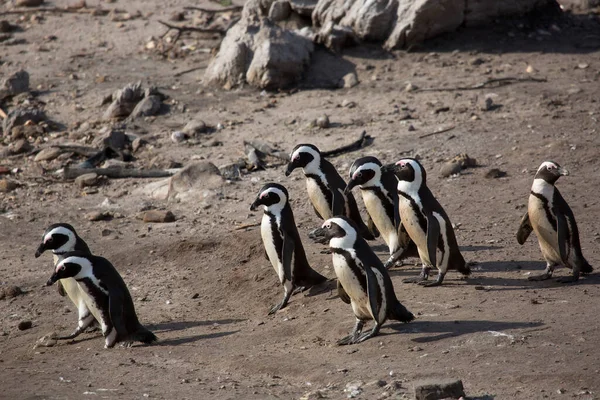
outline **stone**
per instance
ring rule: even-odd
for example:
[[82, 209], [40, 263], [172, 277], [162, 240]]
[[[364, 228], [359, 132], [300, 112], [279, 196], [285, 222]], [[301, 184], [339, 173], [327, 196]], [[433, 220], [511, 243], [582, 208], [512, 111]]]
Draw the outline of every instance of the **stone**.
[[0, 178], [0, 192], [2, 193], [6, 193], [10, 192], [14, 190], [18, 187], [18, 184], [15, 182], [6, 178], [2, 178], [1, 180]]
[[173, 131], [170, 137], [172, 142], [176, 143], [180, 143], [184, 141], [188, 138], [186, 134], [184, 132], [180, 131]]
[[0, 82], [0, 99], [8, 96], [12, 96], [29, 91], [29, 75], [27, 71], [23, 70], [19, 70], [5, 78]]
[[96, 211], [86, 214], [86, 219], [93, 222], [108, 220], [112, 220], [113, 214], [109, 211]]
[[208, 132], [208, 127], [204, 121], [197, 119], [195, 119], [190, 121], [186, 124], [182, 130], [182, 132], [190, 136], [194, 136]]
[[175, 215], [171, 211], [159, 210], [150, 210], [143, 213], [143, 221], [149, 223], [168, 223], [176, 221]]
[[273, 24], [270, 20], [258, 17], [260, 10], [252, 7], [257, 7], [255, 1], [247, 1], [244, 7], [242, 20], [229, 30], [222, 42], [217, 56], [213, 58], [206, 70], [204, 77], [204, 84], [218, 84], [227, 89], [247, 83], [257, 88], [271, 90], [289, 87], [297, 82], [302, 76], [310, 61], [311, 55], [314, 49], [313, 43], [305, 37], [296, 33], [279, 27]]
[[4, 20], [0, 20], [0, 33], [8, 33], [12, 31], [13, 29], [13, 25], [11, 25], [8, 21]]
[[56, 158], [62, 153], [62, 150], [56, 147], [48, 147], [50, 148], [45, 148], [40, 151], [35, 157], [34, 160], [35, 162], [48, 161], [54, 160]]
[[357, 76], [355, 72], [351, 72], [344, 75], [344, 76], [341, 81], [339, 86], [342, 88], [351, 88], [359, 84]]
[[117, 130], [108, 130], [108, 131], [98, 136], [93, 140], [92, 144], [96, 147], [110, 147], [117, 150], [121, 150], [128, 149], [131, 144], [130, 138], [123, 131]]
[[3, 131], [5, 135], [11, 132], [14, 126], [24, 125], [26, 122], [30, 121], [36, 124], [45, 120], [46, 120], [46, 115], [42, 110], [36, 109], [21, 108], [17, 108], [8, 112], [7, 118], [3, 122]]
[[90, 186], [94, 186], [98, 181], [98, 175], [95, 173], [87, 173], [89, 174], [84, 174], [77, 177], [74, 181], [77, 186], [81, 188], [87, 187]]
[[112, 96], [112, 102], [103, 115], [103, 119], [108, 120], [115, 118], [123, 118], [129, 116], [136, 106], [144, 97], [144, 92], [141, 85], [141, 81], [136, 83], [131, 83], [127, 85], [122, 89], [115, 92]]
[[151, 95], [144, 98], [137, 104], [133, 110], [130, 115], [131, 118], [135, 118], [143, 116], [152, 116], [158, 114], [162, 106], [162, 101], [160, 97], [155, 95]]
[[229, 164], [219, 167], [219, 171], [221, 175], [224, 179], [231, 180], [231, 181], [238, 180], [240, 179], [241, 175], [240, 165], [237, 163], [231, 163], [233, 164]]
[[44, 2], [44, 0], [16, 0], [15, 2], [15, 6], [20, 7], [37, 7], [41, 6]]
[[496, 168], [492, 168], [487, 171], [485, 175], [485, 178], [490, 179], [494, 179], [503, 177], [507, 176], [507, 173], [506, 172]]
[[4, 287], [0, 288], [0, 300], [13, 298], [23, 294], [23, 292], [20, 288], [20, 287], [13, 285], [9, 285]]
[[326, 115], [324, 115], [316, 119], [316, 126], [320, 127], [318, 128], [326, 129], [330, 127], [330, 121], [328, 116]]
[[418, 382], [414, 383], [414, 392], [415, 400], [428, 400], [451, 399], [458, 399], [465, 396], [462, 380], [442, 379], [440, 380], [431, 380]]
[[494, 107], [494, 103], [492, 98], [490, 97], [485, 97], [480, 107], [480, 110], [483, 111], [489, 111], [493, 109]]
[[17, 326], [18, 330], [20, 330], [21, 331], [30, 329], [32, 326], [32, 321], [28, 320], [23, 320], [25, 321], [20, 321]]
[[58, 335], [54, 332], [53, 332], [43, 336], [42, 338], [38, 339], [38, 340], [34, 346], [34, 348], [41, 347], [52, 347], [56, 345], [58, 341], [57, 340]]
[[44, 129], [42, 126], [34, 124], [27, 125], [18, 125], [13, 127], [11, 131], [11, 140], [16, 140], [22, 138], [36, 138], [44, 134]]
[[11, 154], [20, 154], [28, 152], [32, 149], [32, 145], [25, 139], [19, 139], [13, 143], [12, 142], [9, 146], [9, 150]]
[[318, 0], [290, 0], [290, 5], [292, 10], [296, 13], [302, 16], [307, 17], [311, 17], [316, 7]]
[[461, 165], [457, 162], [453, 161], [449, 161], [449, 162], [444, 163], [440, 171], [441, 176], [446, 178], [451, 176], [452, 175], [459, 174], [462, 169]]
[[276, 22], [283, 21], [289, 17], [292, 10], [291, 6], [289, 1], [285, 0], [277, 0], [271, 4], [269, 12], [269, 18]]
[[169, 197], [179, 197], [186, 194], [192, 194], [199, 190], [212, 189], [222, 186], [223, 179], [218, 168], [213, 164], [209, 162], [197, 162], [188, 165], [180, 171], [170, 178], [169, 191]]
[[143, 139], [139, 137], [135, 139], [134, 140], [132, 143], [132, 150], [133, 152], [137, 152], [140, 148], [146, 144], [148, 143]]

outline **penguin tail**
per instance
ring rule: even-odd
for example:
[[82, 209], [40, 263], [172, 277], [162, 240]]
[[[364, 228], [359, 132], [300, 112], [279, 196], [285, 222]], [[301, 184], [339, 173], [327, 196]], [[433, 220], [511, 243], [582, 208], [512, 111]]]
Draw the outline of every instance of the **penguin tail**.
[[389, 314], [389, 318], [395, 320], [400, 321], [406, 323], [411, 322], [415, 318], [413, 314], [404, 306], [398, 301], [395, 302], [397, 303], [392, 306]]
[[140, 325], [139, 329], [135, 332], [130, 335], [128, 339], [128, 340], [133, 341], [138, 341], [146, 344], [150, 344], [157, 341], [158, 339], [155, 334], [150, 331], [146, 328]]
[[295, 284], [298, 286], [311, 287], [325, 282], [328, 279], [310, 267], [305, 275], [297, 277]]
[[593, 268], [589, 263], [588, 261], [584, 259], [581, 267], [580, 272], [584, 274], [588, 274], [592, 272], [593, 272]]

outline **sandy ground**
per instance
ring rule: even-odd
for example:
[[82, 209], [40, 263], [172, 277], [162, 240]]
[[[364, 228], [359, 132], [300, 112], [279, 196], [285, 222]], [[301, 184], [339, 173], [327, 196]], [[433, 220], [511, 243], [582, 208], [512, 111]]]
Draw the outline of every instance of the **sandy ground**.
[[[304, 89], [265, 95], [248, 88], [225, 91], [200, 85], [202, 70], [175, 77], [176, 72], [209, 63], [210, 53], [198, 51], [176, 60], [166, 60], [143, 46], [165, 31], [156, 21], [189, 4], [183, 1], [121, 1], [101, 5], [141, 12], [142, 17], [118, 23], [105, 16], [44, 14], [42, 19], [19, 21], [19, 14], [1, 17], [22, 26], [14, 35], [27, 43], [0, 47], [1, 72], [26, 68], [49, 117], [66, 127], [50, 141], [73, 142], [69, 137], [83, 122], [91, 122], [79, 143], [88, 145], [103, 127], [101, 98], [128, 83], [139, 80], [169, 95], [170, 112], [126, 126], [149, 142], [136, 156], [136, 166], [185, 164], [202, 158], [223, 166], [243, 156], [243, 140], [259, 138], [288, 151], [299, 142], [311, 142], [325, 150], [354, 140], [363, 129], [376, 139], [370, 147], [331, 159], [345, 177], [354, 158], [372, 154], [389, 163], [404, 155], [419, 156], [429, 173], [429, 185], [452, 219], [464, 257], [475, 265], [468, 281], [451, 272], [441, 288], [425, 288], [400, 282], [420, 271], [415, 259], [391, 272], [397, 296], [418, 318], [411, 324], [385, 323], [380, 336], [357, 346], [339, 347], [334, 343], [353, 328], [352, 309], [337, 298], [333, 283], [317, 293], [295, 295], [287, 308], [270, 317], [266, 312], [283, 294], [272, 268], [264, 258], [258, 229], [235, 230], [239, 225], [259, 222], [262, 214], [248, 209], [261, 185], [272, 180], [288, 186], [301, 236], [320, 224], [309, 204], [300, 170], [287, 179], [281, 166], [249, 174], [200, 198], [182, 202], [157, 201], [133, 194], [151, 180], [108, 180], [86, 195], [72, 183], [54, 178], [53, 171], [65, 165], [65, 160], [35, 163], [33, 157], [4, 159], [1, 165], [21, 170], [11, 177], [23, 185], [0, 197], [0, 285], [18, 285], [26, 294], [0, 302], [0, 399], [151, 398], [174, 399], [297, 399], [312, 393], [309, 398], [412, 398], [412, 383], [423, 378], [461, 378], [469, 396], [491, 399], [600, 398], [597, 305], [600, 297], [600, 279], [593, 273], [574, 285], [527, 281], [527, 275], [542, 272], [544, 265], [535, 237], [519, 247], [515, 235], [538, 164], [553, 159], [572, 171], [557, 184], [578, 219], [583, 252], [593, 266], [600, 267], [598, 106], [600, 53], [584, 43], [598, 33], [598, 21], [576, 16], [555, 20], [517, 20], [481, 29], [464, 29], [456, 34], [436, 39], [413, 51], [388, 54], [371, 45], [345, 51], [343, 64], [323, 61], [332, 70], [355, 67], [361, 84], [348, 90]], [[50, 347], [35, 347], [36, 341], [47, 333], [72, 331], [77, 321], [73, 306], [53, 288], [42, 287], [52, 272], [50, 256], [32, 257], [46, 227], [54, 222], [71, 222], [95, 253], [113, 261], [131, 290], [139, 317], [160, 339], [157, 345], [105, 350], [98, 332]], [[498, 88], [435, 92], [405, 92], [407, 81], [419, 88], [474, 85], [492, 77], [545, 77], [546, 82], [522, 82]], [[169, 135], [196, 115], [212, 126], [222, 123], [226, 128], [193, 143], [173, 144]], [[440, 178], [441, 164], [460, 152], [475, 158], [481, 166], [449, 179]], [[135, 217], [148, 204], [173, 211], [178, 221], [168, 224], [146, 224]], [[305, 240], [308, 258], [315, 269], [333, 279], [330, 255], [322, 254], [323, 247]], [[84, 215], [101, 208], [106, 198], [120, 218], [92, 223]], [[327, 113], [334, 126], [325, 130], [308, 127], [310, 120]], [[211, 36], [182, 38], [202, 49], [218, 44]], [[508, 175], [498, 179], [484, 178], [489, 168], [499, 168]], [[496, 109], [481, 111], [484, 96], [492, 96]], [[382, 259], [387, 251], [382, 241], [372, 243]], [[16, 324], [32, 320], [33, 328], [19, 332]], [[453, 125], [451, 131], [422, 138], [418, 137]], [[214, 139], [223, 143], [219, 148], [204, 145]], [[341, 105], [353, 101], [354, 109]], [[559, 268], [557, 276], [570, 273]]]

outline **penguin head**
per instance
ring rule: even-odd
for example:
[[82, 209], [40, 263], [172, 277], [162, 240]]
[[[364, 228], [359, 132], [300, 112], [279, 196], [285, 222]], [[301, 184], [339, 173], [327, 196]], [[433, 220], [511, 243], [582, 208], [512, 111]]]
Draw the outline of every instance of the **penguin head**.
[[385, 167], [392, 171], [398, 180], [398, 186], [419, 188], [422, 185], [426, 184], [426, 172], [424, 168], [420, 163], [420, 162], [413, 158], [403, 158], [395, 163], [393, 166], [387, 166]]
[[340, 248], [352, 248], [357, 238], [357, 229], [353, 222], [346, 217], [342, 216], [338, 216], [329, 219], [324, 222], [320, 228], [316, 229], [309, 233], [309, 237], [316, 242], [326, 244], [328, 241], [331, 247]]
[[321, 154], [318, 148], [311, 144], [300, 144], [295, 146], [290, 155], [290, 162], [288, 163], [285, 175], [288, 176], [297, 168], [302, 168], [309, 173], [318, 171], [321, 160]]
[[560, 166], [558, 163], [551, 161], [544, 161], [538, 169], [534, 179], [541, 179], [545, 181], [550, 184], [554, 184], [561, 176], [565, 176], [569, 175], [569, 171], [565, 168]]
[[74, 229], [71, 225], [64, 223], [57, 223], [49, 226], [45, 232], [42, 240], [34, 256], [37, 258], [44, 252], [47, 250], [52, 250], [55, 254], [68, 252], [74, 250], [78, 237]]
[[259, 205], [265, 206], [265, 210], [281, 210], [286, 204], [289, 197], [287, 189], [282, 185], [275, 183], [269, 183], [262, 187], [255, 201], [251, 204], [250, 209], [255, 212]]
[[353, 163], [350, 169], [350, 179], [345, 190], [346, 195], [356, 186], [371, 186], [380, 183], [382, 171], [382, 163], [375, 157], [368, 156], [358, 159]]
[[50, 286], [58, 280], [68, 278], [73, 278], [77, 279], [92, 275], [92, 264], [90, 260], [84, 256], [84, 253], [78, 252], [70, 252], [65, 254], [65, 258], [55, 265], [55, 271], [45, 285]]

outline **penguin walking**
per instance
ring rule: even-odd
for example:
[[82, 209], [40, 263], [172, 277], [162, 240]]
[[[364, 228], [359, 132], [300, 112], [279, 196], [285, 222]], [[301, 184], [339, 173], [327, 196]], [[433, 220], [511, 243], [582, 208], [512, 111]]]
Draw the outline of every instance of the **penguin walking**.
[[[464, 275], [469, 275], [471, 271], [460, 252], [452, 225], [447, 214], [426, 185], [426, 172], [422, 165], [416, 160], [412, 158], [404, 158], [389, 167], [394, 173], [397, 179], [397, 190], [399, 197], [399, 212], [402, 222], [411, 238], [416, 244], [423, 266], [421, 274], [415, 278], [404, 279], [404, 282], [415, 282], [429, 287], [441, 285], [446, 274], [449, 269], [455, 269]], [[432, 267], [437, 267], [439, 272], [435, 282], [427, 282]]]
[[[78, 236], [75, 230], [70, 224], [64, 223], [57, 223], [49, 226], [44, 233], [42, 241], [38, 247], [35, 256], [37, 258], [47, 250], [51, 250], [53, 254], [53, 266], [63, 259], [63, 255], [68, 252], [79, 251], [87, 255], [91, 255], [90, 249], [84, 240]], [[63, 340], [73, 339], [90, 327], [97, 324], [97, 320], [87, 307], [85, 299], [87, 293], [83, 292], [75, 279], [71, 278], [65, 278], [58, 281], [58, 291], [61, 296], [68, 296], [78, 309], [78, 326], [70, 335], [58, 337], [58, 339]]]
[[379, 234], [375, 231], [371, 232], [362, 220], [354, 197], [351, 192], [345, 193], [346, 183], [331, 163], [322, 157], [318, 148], [311, 144], [299, 144], [292, 151], [285, 175], [289, 176], [296, 168], [302, 168], [305, 174], [308, 194], [317, 215], [324, 220], [340, 215], [346, 216], [355, 222], [362, 236], [368, 240], [374, 240]]
[[268, 183], [261, 189], [256, 199], [249, 208], [254, 212], [260, 205], [264, 206], [264, 213], [261, 224], [261, 234], [266, 256], [271, 263], [284, 289], [284, 296], [282, 301], [270, 309], [269, 314], [272, 314], [285, 307], [295, 289], [300, 288], [307, 289], [315, 285], [325, 282], [326, 278], [311, 268], [308, 262], [295, 222], [293, 213], [289, 203], [289, 197], [287, 189], [282, 185], [274, 183]]
[[[311, 237], [317, 241], [328, 240], [331, 250], [334, 269], [337, 276], [349, 298], [356, 320], [355, 327], [351, 334], [339, 340], [337, 345], [357, 344], [377, 335], [382, 325], [388, 318], [407, 323], [414, 319], [414, 315], [401, 304], [396, 297], [390, 276], [383, 264], [366, 242], [359, 234], [357, 228], [351, 220], [345, 217], [335, 217], [325, 221], [322, 226], [311, 233]], [[362, 333], [364, 322], [374, 320], [374, 327], [368, 332]]]
[[68, 278], [74, 278], [79, 284], [82, 290], [88, 295], [87, 306], [93, 313], [98, 315], [105, 341], [105, 348], [111, 348], [118, 342], [123, 342], [129, 344], [134, 341], [138, 341], [148, 344], [158, 340], [154, 334], [141, 325], [136, 314], [132, 298], [121, 276], [112, 264], [104, 258], [75, 251], [65, 253], [62, 260], [56, 265], [54, 273], [47, 282], [46, 286], [51, 286], [58, 280]]
[[401, 222], [398, 207], [397, 180], [391, 171], [383, 171], [381, 162], [375, 157], [370, 156], [357, 159], [350, 168], [350, 179], [344, 191], [346, 195], [356, 186], [360, 187], [364, 203], [369, 215], [388, 247], [390, 256], [384, 265], [389, 268], [400, 259], [410, 256], [418, 256], [417, 249]]
[[573, 212], [556, 187], [555, 182], [562, 176], [570, 175], [568, 170], [554, 162], [546, 161], [541, 164], [535, 175], [528, 202], [528, 211], [523, 217], [517, 233], [517, 239], [519, 244], [523, 245], [531, 232], [535, 231], [542, 254], [547, 263], [546, 269], [543, 274], [529, 277], [528, 280], [545, 280], [551, 278], [556, 265], [564, 265], [572, 270], [572, 276], [558, 279], [559, 282], [567, 283], [577, 281], [581, 273], [587, 274], [592, 272], [593, 268], [583, 256], [581, 249], [578, 229]]

